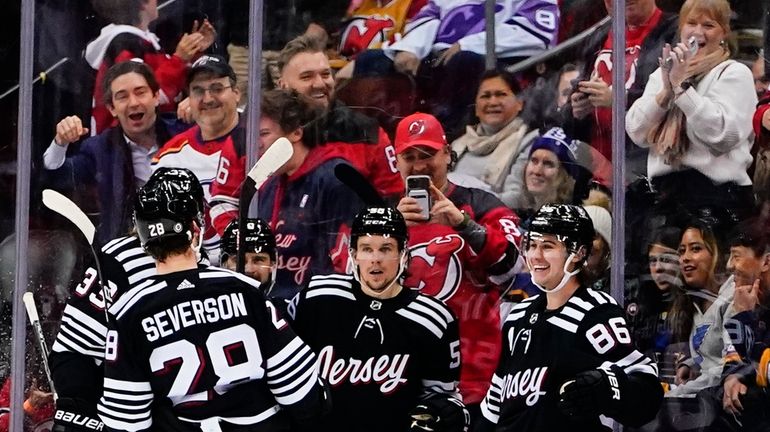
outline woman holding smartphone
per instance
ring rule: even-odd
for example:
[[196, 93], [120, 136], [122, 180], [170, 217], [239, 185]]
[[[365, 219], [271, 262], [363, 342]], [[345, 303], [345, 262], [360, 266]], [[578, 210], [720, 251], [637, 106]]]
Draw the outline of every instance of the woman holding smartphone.
[[659, 68], [652, 74], [642, 97], [633, 104], [626, 116], [626, 131], [637, 146], [649, 148], [647, 168], [653, 187], [659, 194], [659, 204], [670, 209], [679, 203], [691, 210], [708, 206], [729, 207], [740, 219], [751, 207], [751, 181], [746, 171], [751, 162], [752, 116], [757, 101], [751, 72], [748, 67], [730, 59], [730, 50], [727, 40], [730, 30], [730, 7], [727, 0], [686, 0], [680, 12], [679, 34], [681, 42], [673, 46], [666, 45], [662, 50]]

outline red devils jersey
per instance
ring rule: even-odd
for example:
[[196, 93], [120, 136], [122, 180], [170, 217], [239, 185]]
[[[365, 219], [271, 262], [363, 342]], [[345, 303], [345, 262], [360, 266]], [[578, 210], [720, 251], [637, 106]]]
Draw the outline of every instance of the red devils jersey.
[[196, 125], [172, 138], [158, 151], [152, 162], [153, 170], [162, 167], [178, 167], [190, 169], [196, 176], [203, 187], [205, 204], [205, 223], [206, 229], [204, 233], [203, 246], [213, 264], [219, 264], [219, 251], [221, 240], [211, 221], [210, 211], [212, 200], [211, 184], [216, 184], [215, 180], [227, 176], [227, 170], [222, 168], [220, 164], [220, 155], [223, 148], [232, 145], [233, 141], [242, 142], [244, 138], [244, 129], [238, 126], [224, 136], [212, 140], [204, 141], [201, 135], [200, 128]]
[[[404, 192], [403, 182], [397, 171], [395, 151], [386, 133], [372, 120], [352, 111], [340, 103], [335, 103], [334, 108], [330, 111], [327, 123], [328, 131], [321, 142], [325, 144], [313, 149], [316, 164], [337, 158], [344, 159], [360, 172], [384, 196], [397, 196]], [[245, 178], [246, 147], [244, 141], [236, 140], [223, 146], [220, 162], [220, 173], [211, 186], [212, 201], [211, 218], [214, 226], [221, 237], [228, 223], [237, 218], [241, 183]]]
[[406, 21], [416, 14], [427, 2], [427, 0], [364, 0], [349, 16], [341, 33], [339, 51], [342, 55], [352, 57], [367, 49], [380, 48], [384, 42], [394, 42], [398, 34], [402, 33]]
[[410, 275], [403, 283], [407, 286], [412, 286], [447, 303], [458, 317], [460, 325], [460, 337], [463, 362], [461, 371], [460, 390], [466, 404], [480, 403], [486, 393], [500, 353], [500, 319], [498, 309], [500, 293], [496, 285], [509, 279], [518, 257], [517, 245], [520, 239], [517, 216], [494, 196], [484, 191], [457, 186], [450, 183], [447, 197], [460, 209], [465, 211], [472, 219], [486, 229], [484, 245], [481, 250], [473, 250], [467, 241], [452, 227], [438, 224], [422, 224], [409, 226], [409, 245], [411, 253], [411, 260], [408, 271]]

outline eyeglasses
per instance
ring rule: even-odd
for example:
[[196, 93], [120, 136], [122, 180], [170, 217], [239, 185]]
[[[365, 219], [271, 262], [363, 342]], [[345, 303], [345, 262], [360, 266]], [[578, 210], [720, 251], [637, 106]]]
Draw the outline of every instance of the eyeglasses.
[[226, 86], [222, 84], [216, 84], [216, 83], [207, 88], [197, 87], [191, 88], [190, 93], [191, 97], [198, 99], [203, 98], [207, 91], [214, 97], [218, 97], [222, 95], [226, 90], [232, 88], [232, 86]]

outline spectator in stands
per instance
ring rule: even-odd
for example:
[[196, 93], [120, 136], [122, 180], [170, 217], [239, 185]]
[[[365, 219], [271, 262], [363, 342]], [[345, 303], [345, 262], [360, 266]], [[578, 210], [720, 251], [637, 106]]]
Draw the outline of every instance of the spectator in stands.
[[770, 90], [768, 90], [759, 101], [758, 105], [753, 117], [753, 125], [755, 136], [755, 141], [753, 150], [755, 166], [754, 166], [753, 189], [759, 203], [765, 207], [770, 201]]
[[603, 291], [609, 294], [610, 290], [611, 243], [612, 241], [612, 218], [608, 208], [610, 203], [607, 201], [603, 203], [591, 203], [591, 201], [586, 201], [583, 206], [592, 221], [595, 231], [591, 252], [587, 259], [583, 270], [586, 286], [598, 291]]
[[520, 213], [525, 212], [535, 213], [544, 203], [562, 203], [567, 204], [573, 202], [576, 179], [579, 174], [577, 165], [575, 161], [578, 143], [569, 139], [561, 128], [553, 128], [542, 136], [537, 138], [527, 150], [528, 159], [524, 167], [515, 172], [511, 171], [505, 181], [505, 186], [501, 198], [506, 205]]
[[[564, 127], [571, 136], [582, 141], [589, 143], [603, 155], [605, 160], [612, 160], [611, 143], [611, 104], [612, 66], [616, 61], [612, 57], [612, 42], [611, 23], [607, 23], [596, 32], [583, 46], [580, 52], [580, 58], [586, 65], [580, 76], [581, 81], [570, 98], [571, 109], [565, 110]], [[650, 75], [658, 65], [658, 58], [664, 44], [673, 41], [676, 36], [676, 16], [664, 13], [656, 7], [655, 0], [639, 0], [628, 3], [625, 11], [626, 23], [626, 48], [625, 57], [626, 71], [627, 107], [631, 106], [643, 93]], [[626, 143], [628, 181], [633, 181], [635, 177], [645, 174], [646, 152]], [[612, 13], [612, 0], [604, 0], [608, 13]]]
[[507, 72], [498, 70], [484, 72], [476, 95], [475, 114], [478, 119], [478, 124], [466, 127], [466, 133], [452, 143], [452, 149], [457, 155], [457, 161], [452, 174], [453, 179], [459, 175], [469, 176], [482, 182], [494, 193], [499, 196], [503, 189], [506, 177], [511, 173], [521, 173], [527, 163], [529, 146], [538, 133], [530, 129], [519, 116], [524, 104], [518, 97], [521, 90], [515, 78]]
[[680, 267], [684, 281], [684, 290], [686, 295], [678, 297], [672, 306], [671, 319], [674, 341], [689, 340], [690, 350], [688, 358], [677, 365], [676, 376], [676, 387], [667, 393], [666, 397], [679, 397], [694, 394], [700, 390], [719, 385], [722, 365], [722, 351], [725, 346], [724, 322], [734, 314], [730, 307], [735, 285], [731, 279], [720, 286], [716, 273], [720, 259], [720, 252], [716, 235], [713, 228], [703, 221], [694, 220], [685, 225], [678, 249]]
[[220, 237], [211, 223], [209, 210], [211, 205], [211, 184], [216, 179], [229, 176], [228, 166], [220, 166], [220, 153], [229, 141], [244, 141], [244, 130], [240, 127], [237, 106], [240, 99], [235, 73], [223, 57], [205, 55], [196, 60], [191, 67], [187, 77], [191, 103], [190, 107], [197, 124], [186, 131], [175, 136], [161, 147], [152, 161], [153, 170], [162, 167], [190, 169], [199, 180], [203, 188], [206, 203], [205, 222], [206, 229], [203, 235], [203, 245], [213, 265], [219, 263]]
[[[354, 75], [383, 75], [395, 73], [405, 73], [415, 77], [419, 88], [426, 93], [433, 112], [447, 129], [450, 141], [462, 134], [462, 127], [478, 86], [478, 80], [485, 68], [486, 45], [485, 38], [484, 0], [475, 0], [460, 2], [445, 0], [432, 0], [407, 24], [404, 36], [398, 41], [381, 50], [369, 50], [359, 55], [356, 60]], [[498, 66], [509, 65], [552, 48], [556, 43], [559, 24], [559, 12], [557, 0], [528, 0], [515, 2], [506, 0], [497, 2], [495, 18], [496, 39], [495, 53], [498, 59]]]
[[[748, 214], [753, 204], [750, 179], [747, 170], [751, 162], [752, 131], [751, 118], [757, 102], [750, 70], [745, 65], [729, 59], [730, 50], [726, 40], [730, 32], [730, 6], [726, 0], [687, 0], [682, 7], [680, 17], [680, 43], [674, 46], [665, 46], [661, 52], [662, 66], [652, 74], [642, 97], [633, 104], [626, 117], [626, 130], [635, 144], [649, 150], [647, 168], [654, 187], [661, 197], [659, 205], [663, 210], [681, 206], [691, 211], [710, 206], [728, 208], [736, 218], [740, 219]], [[697, 44], [697, 53], [693, 53], [686, 43], [692, 37]]]
[[403, 283], [407, 286], [422, 287], [423, 292], [445, 301], [460, 320], [460, 344], [463, 361], [460, 382], [460, 391], [474, 421], [479, 417], [479, 405], [487, 390], [500, 353], [500, 317], [497, 310], [501, 284], [507, 284], [512, 277], [518, 256], [517, 245], [521, 236], [518, 217], [491, 193], [454, 184], [446, 178], [451, 162], [451, 151], [441, 125], [435, 117], [420, 112], [402, 119], [398, 125], [395, 138], [398, 168], [403, 178], [413, 175], [426, 175], [431, 177], [430, 191], [432, 206], [429, 210], [430, 218], [426, 221], [418, 201], [411, 197], [402, 197], [397, 206], [408, 226], [411, 257], [408, 276]]
[[770, 77], [767, 76], [765, 72], [765, 63], [764, 50], [760, 50], [757, 58], [752, 65], [752, 73], [754, 80], [757, 97], [760, 98], [770, 89]]
[[638, 349], [655, 360], [661, 368], [661, 379], [673, 376], [673, 359], [666, 357], [667, 349], [672, 342], [671, 327], [668, 319], [673, 300], [682, 294], [682, 281], [679, 260], [678, 248], [681, 237], [681, 229], [663, 226], [653, 233], [647, 252], [649, 274], [625, 295], [627, 317], [634, 341]]
[[69, 144], [76, 142], [89, 132], [78, 117], [70, 116], [61, 120], [57, 126], [56, 136], [44, 154], [44, 168], [55, 171], [50, 173], [52, 187], [63, 191], [75, 189], [75, 194], [87, 192], [80, 188], [95, 188], [98, 196], [97, 203], [83, 202], [85, 208], [92, 209], [95, 204], [100, 215], [97, 231], [97, 239], [102, 244], [129, 231], [133, 227], [132, 212], [133, 198], [136, 190], [146, 182], [151, 173], [150, 161], [160, 146], [169, 139], [169, 132], [156, 113], [159, 102], [159, 85], [151, 69], [143, 62], [129, 61], [113, 65], [105, 74], [103, 82], [104, 87], [99, 93], [103, 95], [105, 107], [118, 122], [118, 126], [106, 129], [98, 135], [85, 140], [75, 152], [65, 159]]
[[347, 161], [340, 157], [329, 157], [325, 146], [317, 146], [321, 139], [316, 136], [324, 130], [316, 128], [323, 120], [316, 108], [303, 97], [292, 90], [273, 90], [264, 93], [262, 99], [260, 129], [264, 144], [268, 149], [278, 137], [285, 137], [292, 143], [293, 155], [261, 188], [258, 195], [258, 216], [267, 222], [276, 238], [277, 270], [274, 287], [270, 295], [285, 300], [289, 300], [309, 284], [311, 275], [345, 271], [347, 267], [349, 226], [361, 205], [349, 188], [338, 180], [334, 173], [334, 166]]
[[770, 289], [770, 240], [766, 231], [757, 223], [747, 223], [738, 228], [730, 240], [730, 257], [728, 261], [728, 269], [735, 277], [735, 295], [732, 305], [736, 315], [724, 324], [731, 338], [731, 344], [725, 356], [723, 406], [726, 411], [739, 417], [747, 430], [767, 430], [770, 426], [770, 421], [767, 417], [768, 398], [767, 394], [768, 380], [768, 360], [770, 360], [770, 326], [770, 297], [767, 293]]
[[174, 55], [169, 55], [163, 52], [156, 35], [149, 31], [149, 25], [158, 18], [157, 0], [93, 0], [92, 3], [98, 14], [111, 23], [102, 29], [100, 35], [85, 48], [85, 59], [96, 72], [96, 78], [94, 90], [94, 106], [92, 114], [92, 132], [97, 133], [114, 124], [109, 112], [103, 104], [102, 85], [105, 73], [113, 64], [136, 58], [141, 59], [151, 67], [157, 78], [160, 87], [159, 98], [161, 112], [175, 112], [176, 108], [175, 98], [184, 89], [187, 64], [210, 46], [214, 42], [216, 34], [214, 27], [206, 19], [200, 25], [196, 21], [191, 32], [184, 34], [178, 43]]
[[[31, 421], [35, 425], [41, 424], [46, 420], [50, 421], [54, 413], [54, 402], [52, 393], [41, 391], [33, 381], [33, 386], [28, 390], [27, 397], [23, 404], [23, 411], [27, 419]], [[11, 378], [7, 377], [0, 388], [0, 432], [9, 432], [10, 416], [10, 406]]]
[[313, 104], [327, 111], [326, 119], [321, 126], [325, 131], [324, 138], [319, 143], [327, 144], [325, 151], [336, 152], [335, 157], [340, 156], [346, 159], [370, 181], [382, 196], [396, 196], [403, 191], [403, 184], [395, 165], [395, 153], [388, 137], [374, 120], [353, 111], [335, 98], [335, 82], [332, 76], [329, 59], [316, 39], [304, 35], [291, 40], [280, 53], [278, 64], [280, 69], [281, 77], [279, 81], [281, 88], [294, 90], [310, 99]]

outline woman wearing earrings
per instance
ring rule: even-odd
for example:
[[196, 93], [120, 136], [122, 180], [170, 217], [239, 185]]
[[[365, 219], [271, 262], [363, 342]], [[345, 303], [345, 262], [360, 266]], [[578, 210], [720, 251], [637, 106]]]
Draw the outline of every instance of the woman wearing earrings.
[[750, 151], [753, 138], [752, 117], [757, 100], [751, 71], [745, 65], [729, 59], [731, 53], [727, 41], [730, 30], [730, 7], [727, 0], [686, 0], [680, 12], [680, 42], [674, 46], [664, 46], [660, 59], [660, 67], [652, 74], [642, 97], [633, 104], [626, 116], [626, 131], [637, 146], [649, 148], [647, 170], [664, 206], [679, 203], [690, 209], [709, 206], [730, 207], [738, 217], [742, 217], [751, 205], [751, 181], [746, 171], [752, 160]]

